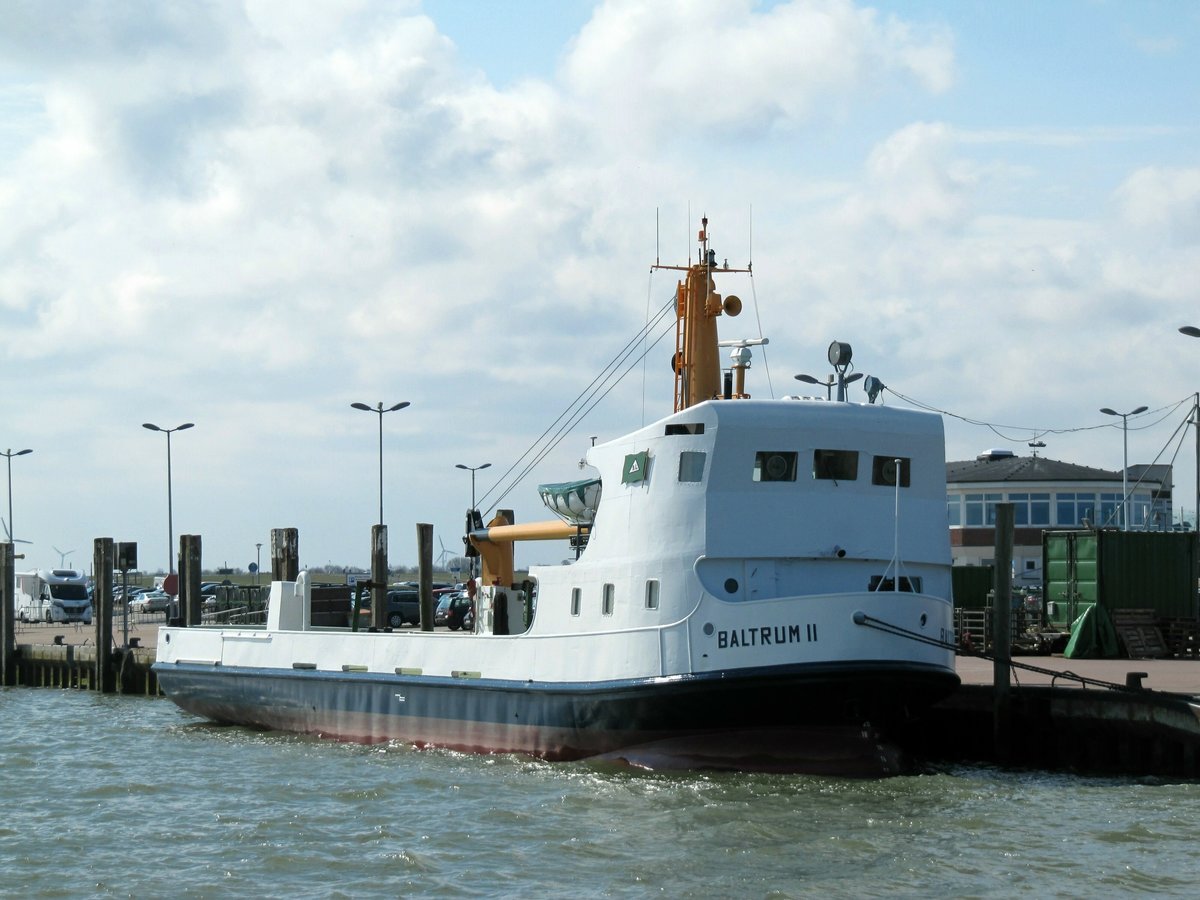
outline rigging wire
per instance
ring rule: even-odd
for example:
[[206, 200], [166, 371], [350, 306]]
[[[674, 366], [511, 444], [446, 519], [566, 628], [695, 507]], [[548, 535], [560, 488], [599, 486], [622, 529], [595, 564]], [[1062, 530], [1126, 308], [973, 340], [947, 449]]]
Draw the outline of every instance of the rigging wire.
[[[1000, 429], [1031, 433], [1034, 440], [1049, 434], [1069, 434], [1119, 426], [1114, 422], [1106, 422], [1094, 425], [1065, 428], [1043, 428], [1039, 426], [1028, 426], [994, 423], [975, 419], [930, 405], [905, 395], [890, 387], [884, 387], [885, 391], [892, 394], [912, 406], [962, 421], [968, 424], [985, 427], [1004, 440], [1012, 442], [1027, 441], [1029, 436], [1013, 436], [1003, 433]], [[1174, 413], [1185, 403], [1190, 405], [1194, 403], [1193, 394], [1185, 398], [1139, 415], [1136, 420], [1143, 420], [1162, 412], [1154, 421], [1128, 427], [1130, 431], [1146, 430], [1155, 427]]]
[[[763, 334], [760, 313], [751, 262], [750, 265], [749, 278], [755, 313], [756, 324], [758, 332], [758, 338], [762, 340]], [[762, 351], [763, 364], [767, 379], [769, 392], [773, 400], [775, 396], [767, 355], [766, 345], [762, 345], [759, 349]]]
[[[545, 457], [578, 422], [588, 412], [632, 370], [628, 367], [613, 380], [614, 374], [637, 349], [638, 345], [674, 309], [674, 296], [658, 310], [653, 318], [642, 326], [634, 336], [585, 388], [573, 399], [563, 411], [500, 477], [493, 486], [479, 500], [479, 507], [484, 509], [487, 499], [497, 492], [509, 477], [534, 453], [534, 462], [526, 464], [512, 483], [508, 484], [488, 509], [492, 509], [504, 499], [529, 472], [536, 463]], [[666, 329], [632, 362], [635, 367], [670, 329]], [[548, 445], [539, 449], [543, 441], [548, 441]], [[603, 388], [600, 397], [592, 401]]]

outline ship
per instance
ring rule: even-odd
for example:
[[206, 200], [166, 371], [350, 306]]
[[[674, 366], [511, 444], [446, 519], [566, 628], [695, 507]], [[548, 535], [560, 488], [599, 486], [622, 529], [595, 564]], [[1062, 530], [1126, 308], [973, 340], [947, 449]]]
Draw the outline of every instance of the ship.
[[[937, 414], [846, 399], [851, 348], [836, 341], [829, 348], [839, 396], [759, 399], [745, 393], [753, 351], [765, 338], [719, 340], [718, 324], [742, 312], [739, 297], [717, 293], [718, 282], [752, 270], [717, 264], [704, 219], [694, 260], [667, 268], [678, 279], [670, 302], [675, 316], [674, 411], [657, 421], [588, 448], [585, 461], [598, 475], [582, 481], [543, 484], [538, 490], [553, 516], [542, 522], [515, 523], [510, 512], [469, 510], [466, 539], [482, 570], [470, 584], [476, 611], [469, 631], [366, 629], [313, 624], [308, 573], [271, 583], [265, 626], [163, 627], [154, 669], [163, 692], [184, 710], [212, 721], [364, 742], [388, 742], [465, 752], [523, 754], [551, 761], [594, 760], [658, 769], [687, 768], [874, 776], [904, 771], [909, 763], [890, 737], [956, 688], [943, 425]], [[561, 564], [534, 566], [517, 582], [513, 546], [527, 540], [566, 542], [573, 550]]]

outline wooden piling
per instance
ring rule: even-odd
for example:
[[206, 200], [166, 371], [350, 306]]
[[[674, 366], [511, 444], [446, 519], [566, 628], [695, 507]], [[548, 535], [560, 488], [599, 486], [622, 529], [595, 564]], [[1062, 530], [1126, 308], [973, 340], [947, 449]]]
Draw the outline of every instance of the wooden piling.
[[202, 570], [201, 563], [201, 535], [180, 535], [180, 571], [179, 575], [180, 601], [180, 614], [183, 626], [192, 627], [200, 625], [203, 599], [201, 595]]
[[15, 603], [15, 559], [14, 544], [9, 542], [0, 543], [0, 686], [11, 686], [15, 684], [16, 668], [16, 653], [14, 611]]
[[1012, 580], [1011, 576], [1014, 533], [1014, 506], [1010, 501], [995, 504], [995, 543], [994, 562], [995, 584], [993, 611], [993, 632], [994, 735], [997, 760], [1006, 765], [1010, 757], [1011, 721], [1010, 672], [1012, 642], [1011, 619]]
[[388, 543], [387, 526], [382, 524], [372, 525], [371, 534], [371, 574], [372, 590], [371, 594], [372, 626], [381, 629], [388, 623], [387, 587], [388, 583]]
[[95, 632], [95, 665], [93, 682], [103, 694], [115, 692], [115, 675], [112, 664], [113, 584], [113, 573], [115, 557], [113, 538], [95, 538], [94, 543], [94, 591], [92, 603]]
[[296, 582], [299, 572], [298, 547], [298, 530], [294, 528], [281, 528], [271, 530], [271, 552], [272, 580]]
[[416, 523], [418, 550], [420, 627], [422, 631], [433, 631], [435, 610], [432, 593], [433, 525], [428, 523]]

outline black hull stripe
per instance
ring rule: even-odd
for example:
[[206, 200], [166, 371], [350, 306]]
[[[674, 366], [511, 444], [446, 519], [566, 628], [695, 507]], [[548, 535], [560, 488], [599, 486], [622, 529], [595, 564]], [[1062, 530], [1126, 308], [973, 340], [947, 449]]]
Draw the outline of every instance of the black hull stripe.
[[958, 684], [958, 677], [946, 668], [912, 665], [843, 663], [838, 665], [798, 666], [619, 682], [563, 684], [170, 664], [156, 664], [155, 669], [165, 693], [185, 710], [215, 721], [316, 734], [346, 740], [369, 742], [396, 740], [423, 746], [439, 746], [471, 752], [518, 752], [555, 760], [611, 754], [650, 743], [672, 742], [681, 747], [698, 746], [718, 735], [743, 734], [748, 754], [762, 754], [764, 745], [788, 746], [778, 735], [861, 727], [864, 721], [885, 729], [950, 693]]

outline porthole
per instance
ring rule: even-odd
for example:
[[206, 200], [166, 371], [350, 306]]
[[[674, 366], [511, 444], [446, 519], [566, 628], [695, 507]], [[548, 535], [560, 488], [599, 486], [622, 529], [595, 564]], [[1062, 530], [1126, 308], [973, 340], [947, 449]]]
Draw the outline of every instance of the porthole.
[[730, 594], [734, 594], [738, 592], [740, 586], [738, 581], [733, 578], [728, 578], [724, 583], [725, 590]]

